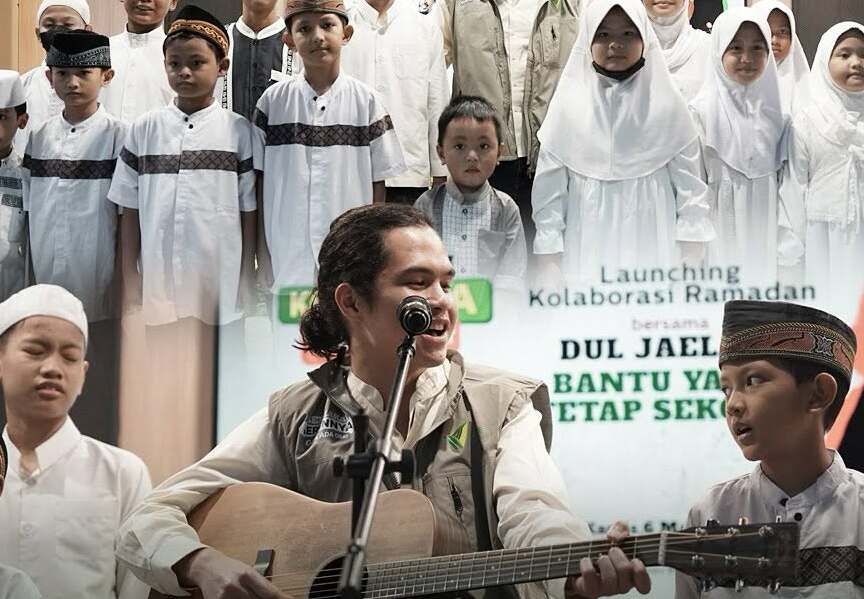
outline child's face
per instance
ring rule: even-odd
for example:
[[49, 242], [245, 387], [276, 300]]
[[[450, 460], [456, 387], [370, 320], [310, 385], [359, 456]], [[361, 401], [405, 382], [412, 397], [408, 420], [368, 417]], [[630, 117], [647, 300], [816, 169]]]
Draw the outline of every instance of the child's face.
[[734, 81], [742, 85], [748, 85], [758, 80], [762, 75], [766, 67], [768, 59], [768, 47], [763, 35], [755, 23], [748, 22], [743, 23], [723, 54], [722, 65], [727, 75]]
[[129, 23], [139, 28], [148, 29], [156, 27], [163, 22], [168, 12], [172, 10], [176, 7], [177, 0], [122, 0], [127, 16]]
[[63, 419], [82, 390], [88, 365], [85, 359], [84, 339], [80, 329], [66, 320], [45, 316], [34, 316], [18, 323], [8, 334], [5, 345], [0, 350], [0, 374], [7, 412], [28, 423], [33, 423]]
[[591, 45], [592, 59], [601, 67], [610, 71], [625, 71], [635, 65], [642, 56], [644, 47], [642, 39], [637, 27], [620, 7], [616, 5], [605, 17], [596, 31]]
[[666, 17], [678, 15], [684, 4], [685, 0], [642, 0], [648, 13], [653, 17]]
[[793, 375], [765, 360], [757, 360], [745, 362], [724, 364], [721, 369], [721, 387], [726, 398], [726, 419], [729, 430], [746, 459], [753, 461], [789, 457], [813, 433], [814, 427], [821, 428], [821, 412], [815, 413], [808, 408], [812, 383], [798, 384]]
[[864, 92], [864, 34], [857, 31], [845, 34], [841, 36], [833, 51], [828, 65], [830, 74], [834, 82], [841, 88], [849, 92]]
[[242, 3], [243, 11], [260, 14], [268, 14], [274, 11], [277, 0], [243, 0]]
[[41, 14], [36, 32], [37, 36], [42, 33], [56, 27], [64, 27], [70, 30], [78, 30], [86, 28], [86, 24], [80, 14], [71, 8], [66, 6], [50, 6]]
[[180, 98], [200, 98], [208, 95], [212, 95], [217, 79], [226, 74], [229, 62], [227, 58], [218, 61], [214, 51], [204, 39], [196, 36], [187, 39], [179, 38], [170, 40], [166, 47], [165, 60], [166, 72], [170, 86]]
[[773, 9], [768, 17], [768, 22], [772, 34], [771, 45], [772, 50], [775, 60], [778, 64], [788, 57], [791, 50], [792, 40], [792, 29], [790, 21], [787, 15], [782, 11], [778, 9]]
[[475, 191], [481, 188], [495, 170], [502, 149], [496, 134], [495, 126], [492, 120], [479, 121], [469, 116], [453, 119], [448, 125], [443, 140], [443, 145], [437, 145], [437, 151], [442, 163], [447, 166], [453, 182], [463, 191]]
[[46, 72], [54, 90], [67, 108], [85, 108], [98, 100], [101, 89], [109, 83], [113, 77], [114, 73], [112, 69], [92, 68], [78, 68], [52, 67]]
[[341, 55], [341, 49], [350, 39], [354, 29], [345, 23], [338, 15], [330, 13], [323, 13], [305, 12], [292, 17], [290, 21], [291, 28], [286, 37], [286, 42], [289, 47], [297, 50], [301, 56], [305, 68], [319, 68], [328, 66], [338, 61]]
[[17, 131], [25, 128], [28, 120], [28, 115], [25, 113], [20, 116], [18, 116], [14, 107], [0, 109], [0, 153], [4, 152], [11, 146], [14, 137]]

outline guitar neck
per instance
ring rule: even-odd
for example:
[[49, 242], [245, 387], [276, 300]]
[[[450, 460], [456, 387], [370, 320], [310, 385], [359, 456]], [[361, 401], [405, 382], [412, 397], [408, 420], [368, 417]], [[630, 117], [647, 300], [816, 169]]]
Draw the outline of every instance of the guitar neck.
[[[380, 599], [396, 597], [408, 597], [469, 590], [580, 575], [580, 561], [584, 558], [596, 559], [607, 553], [613, 545], [604, 540], [570, 544], [463, 554], [372, 565], [368, 566], [368, 577], [364, 598], [369, 599]], [[647, 566], [662, 565], [666, 542], [664, 533], [629, 537], [617, 545], [629, 558], [640, 558]]]

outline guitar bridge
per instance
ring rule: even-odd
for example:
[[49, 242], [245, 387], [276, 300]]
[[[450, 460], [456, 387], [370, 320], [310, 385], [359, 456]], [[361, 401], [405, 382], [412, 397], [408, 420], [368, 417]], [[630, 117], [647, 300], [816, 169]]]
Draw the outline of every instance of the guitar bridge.
[[273, 560], [275, 556], [275, 551], [272, 549], [260, 549], [257, 553], [255, 562], [253, 568], [257, 573], [266, 578], [269, 578], [272, 574]]

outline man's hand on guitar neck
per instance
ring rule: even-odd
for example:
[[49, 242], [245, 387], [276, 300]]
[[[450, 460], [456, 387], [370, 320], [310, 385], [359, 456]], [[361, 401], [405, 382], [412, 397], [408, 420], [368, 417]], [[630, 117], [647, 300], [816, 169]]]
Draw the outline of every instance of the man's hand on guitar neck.
[[182, 587], [198, 587], [203, 599], [291, 599], [253, 569], [241, 562], [228, 557], [215, 549], [204, 548], [190, 554], [176, 564], [173, 568]]
[[[565, 586], [566, 599], [590, 599], [621, 594], [635, 588], [642, 594], [648, 593], [652, 585], [644, 563], [638, 559], [629, 560], [621, 549], [614, 547], [608, 553], [596, 560], [596, 569], [591, 559], [585, 558], [580, 561], [581, 576], [569, 578]], [[628, 526], [621, 522], [616, 522], [607, 533], [607, 540], [617, 544], [629, 536]]]

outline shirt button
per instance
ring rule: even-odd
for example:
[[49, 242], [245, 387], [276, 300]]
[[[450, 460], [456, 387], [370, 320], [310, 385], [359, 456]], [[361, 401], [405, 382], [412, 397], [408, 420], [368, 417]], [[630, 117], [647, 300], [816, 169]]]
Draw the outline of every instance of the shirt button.
[[803, 515], [799, 512], [797, 513], [795, 513], [793, 517], [796, 522], [800, 522], [803, 518]]
[[191, 124], [189, 124], [188, 128], [191, 129], [193, 129], [193, 125]]
[[322, 111], [324, 111], [326, 107], [323, 106], [319, 109]]
[[189, 121], [189, 117], [187, 115], [185, 118], [184, 116], [184, 121], [187, 122]]
[[467, 240], [467, 234], [463, 234], [462, 236], [461, 234], [461, 238], [464, 242], [464, 240]]
[[462, 211], [463, 215], [467, 215], [468, 214], [468, 210], [469, 209], [465, 208], [464, 207]]
[[29, 523], [24, 523], [26, 524], [23, 524], [21, 529], [22, 535], [27, 536], [31, 536], [33, 533], [34, 529], [33, 525]]
[[75, 133], [76, 132], [76, 128], [71, 128], [71, 133]]
[[461, 269], [460, 267], [460, 272], [464, 274], [466, 271], [464, 267], [462, 267]]

